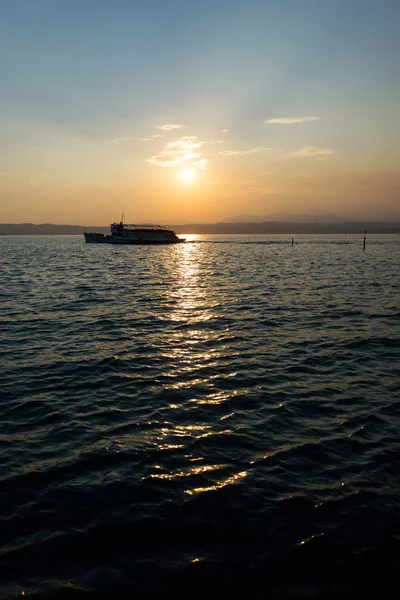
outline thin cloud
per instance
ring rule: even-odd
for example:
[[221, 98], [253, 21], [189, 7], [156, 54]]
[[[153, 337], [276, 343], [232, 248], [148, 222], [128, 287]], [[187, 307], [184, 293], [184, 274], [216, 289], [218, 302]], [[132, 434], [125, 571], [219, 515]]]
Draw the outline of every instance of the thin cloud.
[[167, 132], [179, 129], [184, 129], [185, 127], [185, 125], [181, 124], [174, 124], [168, 123], [170, 124], [166, 124], [159, 126], [157, 126], [157, 129], [162, 131]]
[[208, 164], [208, 160], [206, 159], [202, 159], [198, 161], [191, 164], [192, 167], [194, 167], [204, 170], [207, 168]]
[[208, 143], [210, 144], [219, 144], [224, 143], [224, 140], [216, 140], [218, 141], [212, 141]]
[[39, 184], [44, 183], [49, 180], [51, 176], [47, 173], [42, 172], [42, 173], [36, 175], [32, 175], [28, 177], [28, 183], [29, 185], [34, 184]]
[[225, 155], [233, 156], [240, 155], [245, 155], [252, 154], [264, 151], [269, 150], [269, 148], [261, 147], [254, 147], [254, 148], [235, 151], [233, 150], [225, 150], [220, 152], [220, 154]]
[[138, 137], [139, 141], [144, 142], [150, 141], [157, 138], [162, 137], [164, 137], [164, 134], [155, 134], [154, 136], [148, 137], [139, 138]]
[[205, 169], [207, 165], [207, 160], [202, 158], [202, 152], [199, 151], [205, 142], [200, 140], [195, 136], [184, 136], [177, 140], [168, 142], [160, 152], [147, 160], [148, 163], [153, 165], [160, 166], [164, 168], [190, 164], [198, 168]]
[[301, 157], [317, 157], [326, 156], [334, 154], [334, 150], [330, 149], [326, 149], [318, 148], [314, 146], [304, 146], [291, 154]]
[[223, 128], [222, 133], [227, 133], [228, 131], [228, 129], [224, 129]]
[[290, 124], [307, 122], [320, 120], [320, 117], [316, 116], [307, 116], [303, 117], [292, 117], [274, 118], [266, 121], [267, 124]]
[[13, 172], [1, 171], [0, 173], [0, 177], [8, 178], [13, 179], [25, 179], [25, 175], [18, 173]]
[[142, 142], [146, 142], [160, 137], [164, 137], [165, 134], [164, 134], [159, 133], [152, 136], [148, 137], [119, 137], [113, 139], [114, 143], [131, 141], [132, 140], [136, 140]]

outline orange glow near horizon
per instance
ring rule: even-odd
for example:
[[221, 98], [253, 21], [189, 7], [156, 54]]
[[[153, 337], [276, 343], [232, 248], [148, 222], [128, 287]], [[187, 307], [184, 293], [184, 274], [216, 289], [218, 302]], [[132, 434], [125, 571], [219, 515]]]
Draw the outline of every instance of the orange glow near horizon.
[[[399, 211], [396, 190], [400, 183], [400, 176], [394, 171], [373, 172], [368, 169], [352, 172], [330, 158], [324, 162], [305, 157], [278, 161], [267, 166], [252, 163], [253, 157], [228, 156], [222, 160], [217, 155], [209, 158], [209, 167], [200, 170], [196, 166], [182, 165], [178, 168], [153, 168], [122, 169], [106, 178], [105, 170], [94, 173], [84, 182], [78, 179], [50, 175], [41, 177], [0, 173], [0, 197], [3, 223], [49, 223], [94, 226], [104, 226], [118, 219], [122, 211], [130, 222], [166, 222], [174, 224], [193, 222], [214, 222], [242, 215], [309, 214], [331, 213], [350, 218], [354, 216], [360, 220], [396, 220]], [[383, 203], [377, 208], [376, 197]]]

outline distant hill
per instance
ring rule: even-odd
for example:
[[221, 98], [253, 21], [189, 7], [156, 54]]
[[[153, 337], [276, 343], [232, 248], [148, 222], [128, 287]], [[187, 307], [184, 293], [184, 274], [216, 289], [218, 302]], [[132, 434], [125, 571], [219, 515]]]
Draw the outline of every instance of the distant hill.
[[227, 218], [222, 221], [225, 223], [258, 223], [273, 222], [296, 223], [341, 223], [346, 222], [346, 219], [336, 215], [327, 213], [328, 214], [298, 214], [274, 213], [265, 216], [247, 215], [241, 215]]
[[362, 234], [365, 230], [369, 233], [391, 233], [393, 234], [400, 233], [400, 223], [366, 222], [315, 223], [287, 223], [283, 222], [241, 223], [229, 223], [224, 222], [212, 224], [195, 224], [180, 226], [172, 226], [177, 233], [216, 234], [283, 234], [287, 235], [306, 234]]
[[42, 224], [21, 223], [23, 224], [0, 224], [0, 235], [76, 235], [83, 234], [85, 230], [90, 231], [95, 231], [103, 233], [108, 233], [110, 228], [109, 226], [100, 227], [98, 226], [87, 226], [68, 225]]
[[[348, 222], [344, 221], [336, 222], [285, 222], [269, 221], [267, 222], [232, 222], [208, 223], [171, 224], [171, 228], [178, 233], [217, 234], [298, 234], [360, 234], [365, 230], [369, 233], [400, 233], [400, 222]], [[109, 233], [109, 227], [68, 225], [38, 224], [22, 223], [24, 224], [0, 224], [0, 235], [83, 235], [84, 230], [104, 233]]]

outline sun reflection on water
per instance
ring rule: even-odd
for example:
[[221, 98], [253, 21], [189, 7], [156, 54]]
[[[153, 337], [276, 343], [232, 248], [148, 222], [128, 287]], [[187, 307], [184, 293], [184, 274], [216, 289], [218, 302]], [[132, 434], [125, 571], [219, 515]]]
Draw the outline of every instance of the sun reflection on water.
[[185, 247], [188, 243], [192, 243], [198, 241], [199, 236], [196, 234], [183, 234], [182, 236], [186, 241]]
[[196, 423], [195, 425], [183, 425], [172, 427], [162, 427], [157, 438], [161, 443], [157, 445], [160, 447], [182, 447], [178, 444], [168, 444], [164, 442], [165, 438], [185, 438], [189, 437], [192, 439], [200, 439], [215, 435], [219, 435], [231, 433], [231, 429], [220, 430], [216, 430], [210, 425]]
[[227, 391], [213, 392], [208, 394], [203, 398], [195, 398], [190, 400], [191, 403], [202, 405], [218, 405], [223, 403], [239, 395], [239, 391], [235, 390], [230, 390], [228, 393]]
[[192, 495], [199, 493], [210, 491], [214, 491], [222, 488], [226, 486], [235, 484], [240, 480], [248, 476], [248, 471], [242, 471], [234, 475], [224, 479], [214, 485], [205, 487], [201, 487], [190, 489], [185, 490], [185, 494]]
[[[209, 263], [204, 262], [205, 255], [201, 244], [185, 244], [178, 247], [171, 266], [171, 283], [164, 291], [164, 306], [168, 307], [164, 315], [170, 324], [168, 343], [162, 347], [163, 367], [163, 376], [159, 381], [168, 397], [166, 404], [160, 409], [168, 420], [162, 421], [152, 441], [160, 452], [180, 453], [185, 448], [189, 453], [185, 454], [186, 464], [177, 469], [154, 467], [147, 479], [173, 481], [189, 477], [204, 478], [185, 486], [185, 493], [190, 495], [222, 488], [236, 483], [248, 475], [246, 470], [234, 475], [225, 471], [225, 465], [216, 464], [215, 456], [210, 456], [205, 448], [213, 445], [212, 436], [232, 435], [232, 429], [227, 427], [234, 412], [225, 411], [213, 420], [210, 410], [213, 405], [222, 404], [237, 394], [236, 389], [218, 390], [213, 381], [220, 378], [219, 366], [224, 359], [224, 352], [220, 344], [221, 330], [212, 326], [213, 320], [218, 320], [221, 303], [215, 301], [215, 287], [210, 287], [209, 279], [204, 275], [209, 272]], [[237, 377], [237, 369], [228, 369], [223, 379]], [[198, 447], [191, 454], [189, 448], [194, 442]], [[186, 415], [185, 423], [181, 423], [183, 414]]]
[[206, 287], [201, 278], [200, 273], [200, 261], [201, 259], [199, 246], [194, 244], [185, 244], [179, 248], [180, 250], [179, 261], [177, 265], [175, 275], [177, 284], [172, 291], [175, 302], [174, 309], [171, 315], [171, 319], [175, 321], [194, 321], [198, 323], [209, 320], [213, 315], [208, 306], [208, 301], [206, 291]]
[[189, 468], [188, 470], [184, 471], [183, 470], [175, 472], [163, 473], [153, 473], [149, 475], [150, 478], [155, 479], [173, 480], [177, 478], [186, 477], [212, 471], [218, 470], [220, 467], [220, 465], [201, 465], [203, 466]]

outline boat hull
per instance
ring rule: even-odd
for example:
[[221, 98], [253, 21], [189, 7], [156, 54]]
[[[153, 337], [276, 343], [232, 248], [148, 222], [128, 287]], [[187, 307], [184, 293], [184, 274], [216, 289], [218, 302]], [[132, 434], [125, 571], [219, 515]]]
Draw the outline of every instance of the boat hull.
[[165, 245], [181, 243], [185, 242], [185, 239], [181, 238], [171, 239], [145, 239], [147, 238], [139, 239], [130, 238], [123, 236], [111, 236], [99, 234], [100, 235], [90, 234], [84, 234], [85, 239], [86, 243], [128, 245]]

